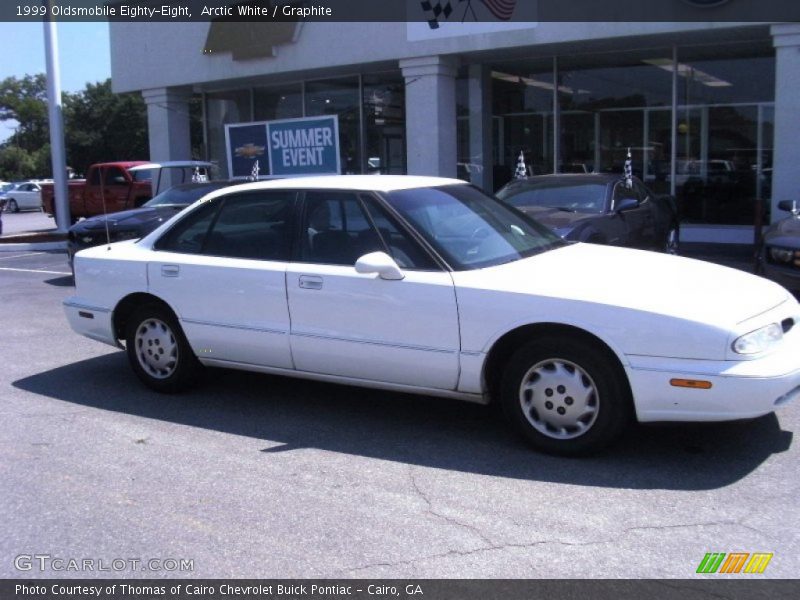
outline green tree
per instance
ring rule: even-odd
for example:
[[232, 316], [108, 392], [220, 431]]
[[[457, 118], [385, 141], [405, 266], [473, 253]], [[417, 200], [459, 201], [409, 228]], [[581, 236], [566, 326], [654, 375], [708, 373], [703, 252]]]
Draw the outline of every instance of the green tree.
[[65, 141], [68, 164], [77, 171], [85, 173], [90, 165], [97, 162], [120, 160], [146, 160], [149, 154], [148, 145], [146, 107], [143, 100], [139, 94], [113, 94], [111, 87], [111, 79], [105, 81], [87, 85], [86, 89], [79, 93], [68, 96], [65, 100]]
[[36, 167], [34, 158], [31, 153], [17, 146], [6, 144], [0, 148], [0, 180], [16, 180], [34, 177]]
[[[88, 85], [82, 92], [62, 94], [67, 164], [80, 173], [85, 173], [91, 164], [105, 161], [147, 159], [148, 151], [146, 108], [140, 94], [113, 94], [109, 80]], [[0, 180], [51, 176], [52, 170], [50, 159], [48, 112], [45, 75], [39, 74], [20, 78], [10, 77], [0, 81], [0, 121], [13, 120], [17, 122], [16, 132], [0, 147]]]
[[36, 151], [49, 141], [49, 134], [47, 118], [47, 107], [46, 78], [42, 73], [35, 75], [28, 75], [22, 78], [10, 77], [0, 81], [0, 121], [15, 120], [18, 124], [16, 130], [7, 143], [29, 152]]

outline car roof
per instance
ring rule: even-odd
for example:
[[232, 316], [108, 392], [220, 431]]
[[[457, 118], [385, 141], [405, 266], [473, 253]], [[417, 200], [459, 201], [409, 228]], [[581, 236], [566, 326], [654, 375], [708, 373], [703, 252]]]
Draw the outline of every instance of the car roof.
[[113, 161], [111, 162], [107, 162], [97, 163], [91, 166], [94, 166], [100, 168], [115, 167], [119, 167], [124, 169], [128, 169], [129, 167], [141, 165], [147, 163], [147, 161]]
[[238, 182], [234, 180], [209, 180], [211, 181], [193, 182], [188, 182], [177, 184], [164, 190], [162, 194], [170, 191], [171, 190], [187, 190], [197, 188], [219, 188], [237, 184]]
[[393, 175], [332, 175], [330, 176], [296, 177], [247, 183], [237, 186], [237, 191], [272, 189], [304, 189], [308, 188], [338, 190], [351, 190], [389, 192], [399, 190], [460, 184], [467, 185], [464, 180], [423, 176]]

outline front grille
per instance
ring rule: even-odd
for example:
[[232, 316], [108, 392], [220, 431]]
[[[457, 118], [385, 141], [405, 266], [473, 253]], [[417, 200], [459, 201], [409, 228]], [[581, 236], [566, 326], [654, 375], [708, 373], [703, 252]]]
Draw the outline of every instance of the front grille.
[[788, 319], [784, 319], [781, 323], [782, 329], [784, 333], [788, 333], [792, 328], [794, 326], [795, 322], [793, 318], [786, 318]]

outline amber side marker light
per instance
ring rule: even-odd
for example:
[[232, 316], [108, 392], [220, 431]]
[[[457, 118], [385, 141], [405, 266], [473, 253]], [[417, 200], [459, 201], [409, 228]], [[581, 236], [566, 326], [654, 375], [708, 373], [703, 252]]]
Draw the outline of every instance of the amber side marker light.
[[712, 383], [708, 381], [699, 380], [681, 379], [671, 379], [670, 384], [675, 387], [681, 387], [695, 389], [709, 389], [712, 387]]

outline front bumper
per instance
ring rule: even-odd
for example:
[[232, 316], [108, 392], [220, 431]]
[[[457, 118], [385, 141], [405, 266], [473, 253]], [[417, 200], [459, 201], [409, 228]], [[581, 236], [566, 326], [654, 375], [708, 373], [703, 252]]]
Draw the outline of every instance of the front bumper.
[[[631, 356], [626, 371], [630, 381], [638, 420], [643, 422], [660, 421], [721, 421], [753, 418], [768, 414], [800, 397], [800, 330], [800, 326], [795, 326], [795, 331], [790, 331], [775, 351], [757, 359], [733, 361], [710, 361], [652, 357]], [[692, 389], [670, 385], [671, 379], [688, 379], [711, 382], [711, 389]]]

